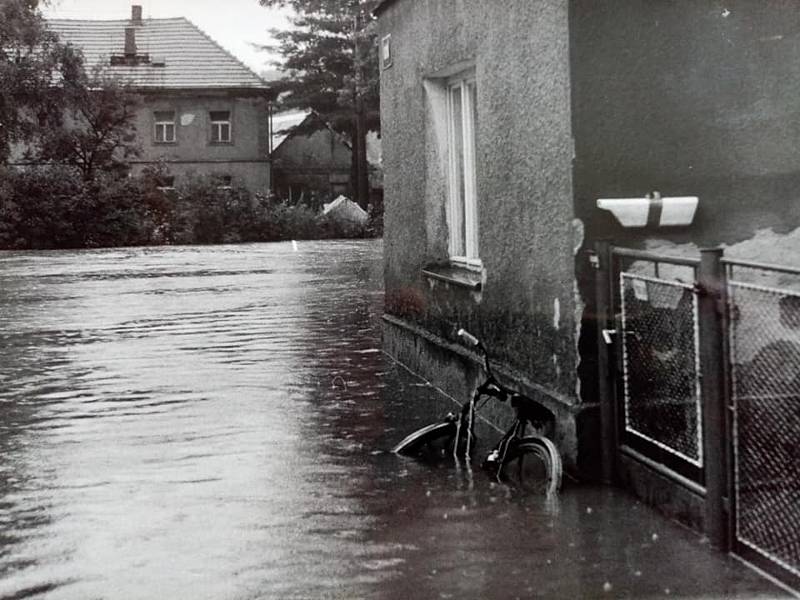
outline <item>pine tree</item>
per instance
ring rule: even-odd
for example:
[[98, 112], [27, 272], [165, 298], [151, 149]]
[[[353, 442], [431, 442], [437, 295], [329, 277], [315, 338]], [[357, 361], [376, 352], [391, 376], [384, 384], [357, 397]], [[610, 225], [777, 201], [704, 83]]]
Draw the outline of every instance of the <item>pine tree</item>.
[[294, 29], [286, 31], [275, 30], [271, 33], [278, 43], [274, 49], [282, 56], [280, 67], [285, 76], [278, 83], [278, 91], [282, 92], [281, 103], [287, 107], [311, 108], [331, 124], [332, 128], [350, 137], [352, 150], [355, 199], [363, 207], [367, 206], [369, 195], [368, 168], [366, 156], [366, 136], [369, 129], [377, 131], [380, 126], [378, 91], [377, 32], [372, 12], [378, 0], [259, 0], [263, 6], [292, 8], [295, 16], [291, 20]]

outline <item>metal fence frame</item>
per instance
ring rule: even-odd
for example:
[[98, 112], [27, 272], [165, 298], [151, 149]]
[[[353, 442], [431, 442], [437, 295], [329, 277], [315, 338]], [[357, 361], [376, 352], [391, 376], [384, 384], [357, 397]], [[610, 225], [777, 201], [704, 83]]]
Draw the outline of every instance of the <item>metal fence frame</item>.
[[[695, 488], [703, 495], [705, 533], [714, 545], [726, 551], [731, 551], [768, 572], [795, 589], [800, 590], [800, 574], [795, 566], [741, 542], [738, 529], [736, 432], [737, 420], [736, 407], [733, 395], [734, 358], [731, 345], [732, 309], [729, 297], [732, 282], [736, 286], [736, 269], [755, 269], [800, 277], [800, 268], [723, 258], [722, 248], [702, 249], [698, 258], [675, 257], [617, 247], [609, 241], [597, 242], [591, 261], [596, 270], [596, 292], [598, 368], [604, 479], [609, 482], [618, 481], [617, 461], [621, 443], [619, 399], [622, 391], [614, 373], [620, 366], [620, 352], [613, 349], [614, 336], [621, 327], [615, 316], [615, 307], [620, 305], [617, 282], [621, 279], [620, 261], [629, 260], [651, 262], [654, 266], [655, 277], [659, 279], [659, 264], [693, 268], [692, 284], [697, 296], [699, 319], [698, 346], [701, 374], [703, 465], [703, 486]], [[687, 483], [676, 476], [676, 482]]]
[[[784, 287], [766, 286], [737, 280], [736, 269], [743, 269], [764, 274], [783, 274], [796, 277], [800, 284], [800, 268], [744, 260], [722, 259], [728, 293], [728, 326], [726, 330], [726, 341], [728, 376], [727, 400], [730, 408], [729, 433], [730, 470], [729, 492], [730, 504], [730, 545], [734, 553], [773, 574], [789, 585], [800, 591], [800, 560], [796, 559], [792, 565], [784, 557], [765, 545], [762, 540], [754, 539], [742, 525], [746, 518], [742, 500], [742, 488], [747, 483], [742, 481], [741, 464], [740, 414], [746, 398], [739, 396], [739, 388], [737, 384], [737, 344], [734, 314], [738, 317], [739, 309], [736, 292], [740, 290], [772, 295], [800, 297], [800, 292]], [[800, 539], [794, 541], [794, 545], [800, 545]]]

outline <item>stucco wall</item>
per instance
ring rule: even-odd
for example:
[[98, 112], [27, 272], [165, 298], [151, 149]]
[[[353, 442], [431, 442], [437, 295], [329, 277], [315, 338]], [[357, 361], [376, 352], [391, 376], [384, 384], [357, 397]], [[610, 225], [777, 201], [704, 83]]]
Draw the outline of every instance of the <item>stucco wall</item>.
[[[728, 257], [800, 265], [800, 247], [794, 242], [800, 233], [800, 163], [797, 150], [800, 146], [800, 13], [795, 2], [781, 0], [766, 2], [735, 0], [724, 2], [682, 0], [671, 2], [570, 0], [570, 20], [573, 115], [576, 154], [574, 177], [576, 215], [586, 223], [586, 248], [599, 238], [609, 238], [620, 244], [668, 254], [698, 256], [700, 246], [724, 245]], [[664, 196], [698, 195], [700, 204], [693, 223], [689, 227], [623, 229], [610, 213], [595, 208], [597, 198], [638, 197], [656, 189]], [[576, 264], [587, 311], [580, 342], [583, 353], [581, 372], [587, 401], [594, 388], [595, 333], [593, 320], [594, 273], [583, 256]]]
[[[320, 122], [320, 129], [306, 133], [298, 132], [289, 135], [273, 153], [272, 165], [274, 178], [274, 189], [279, 196], [288, 197], [290, 186], [322, 193], [326, 202], [329, 196], [337, 192], [350, 195], [351, 151], [341, 138]], [[330, 180], [333, 173], [334, 181]]]
[[[795, 2], [784, 0], [765, 2], [734, 0], [723, 3], [685, 0], [657, 3], [638, 0], [607, 2], [571, 0], [572, 61], [576, 158], [575, 181], [577, 214], [587, 222], [587, 239], [605, 235], [635, 245], [656, 238], [701, 245], [734, 244], [752, 238], [760, 228], [786, 234], [800, 226], [800, 161], [797, 156], [800, 145], [800, 13]], [[699, 209], [692, 227], [633, 232], [621, 229], [610, 214], [593, 207], [597, 197], [641, 196], [655, 189], [666, 195], [699, 195]]]
[[[381, 35], [391, 34], [392, 64], [381, 75], [381, 103], [385, 177], [385, 259], [387, 311], [451, 341], [458, 327], [466, 327], [482, 337], [500, 361], [542, 386], [556, 403], [572, 404], [576, 400], [574, 290], [570, 109], [567, 0], [509, 0], [501, 3], [478, 0], [403, 0], [390, 5], [380, 16]], [[434, 78], [455, 65], [475, 65], [477, 84], [476, 158], [480, 256], [486, 271], [481, 293], [427, 280], [420, 272], [425, 265], [447, 263], [445, 120], [443, 113], [443, 86]]]
[[[232, 176], [234, 184], [240, 184], [254, 191], [265, 191], [269, 186], [267, 102], [263, 97], [239, 96], [232, 92], [192, 92], [170, 93], [163, 92], [145, 94], [136, 116], [135, 123], [138, 139], [141, 145], [141, 155], [133, 161], [137, 171], [159, 160], [166, 161], [176, 178], [189, 173], [206, 174], [227, 174]], [[176, 142], [164, 144], [154, 142], [154, 111], [174, 110], [176, 114]], [[230, 111], [232, 123], [232, 144], [215, 144], [211, 142], [211, 129], [209, 111]]]
[[273, 153], [273, 158], [276, 164], [288, 167], [305, 167], [313, 165], [319, 168], [341, 170], [349, 170], [351, 165], [350, 150], [338, 136], [334, 135], [331, 130], [323, 126], [323, 128], [309, 133], [296, 133], [289, 136]]

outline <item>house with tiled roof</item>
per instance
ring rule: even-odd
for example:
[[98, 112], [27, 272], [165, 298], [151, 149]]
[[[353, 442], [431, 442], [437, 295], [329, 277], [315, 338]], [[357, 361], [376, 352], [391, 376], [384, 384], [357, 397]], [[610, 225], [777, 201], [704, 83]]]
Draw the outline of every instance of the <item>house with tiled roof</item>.
[[268, 108], [272, 93], [267, 83], [186, 18], [143, 19], [141, 6], [133, 5], [130, 20], [48, 20], [49, 25], [62, 41], [83, 51], [87, 70], [101, 66], [105, 74], [118, 78], [136, 90], [142, 100], [135, 122], [141, 153], [132, 163], [133, 174], [159, 162], [165, 164], [174, 178], [179, 179], [192, 173], [216, 176], [227, 184], [239, 184], [253, 191], [268, 190], [270, 185]]

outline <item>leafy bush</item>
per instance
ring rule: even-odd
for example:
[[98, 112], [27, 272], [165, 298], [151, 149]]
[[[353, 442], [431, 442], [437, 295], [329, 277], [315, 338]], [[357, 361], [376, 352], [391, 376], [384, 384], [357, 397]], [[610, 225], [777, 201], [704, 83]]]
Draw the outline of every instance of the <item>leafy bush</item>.
[[68, 248], [173, 244], [204, 244], [283, 240], [367, 237], [375, 234], [374, 220], [362, 226], [333, 221], [304, 205], [291, 205], [260, 194], [252, 195], [244, 188], [220, 187], [214, 178], [194, 176], [172, 191], [159, 187], [165, 175], [163, 168], [158, 167], [145, 171], [141, 176], [124, 178], [105, 173], [88, 182], [74, 169], [56, 165], [24, 170], [0, 169], [0, 249]]

